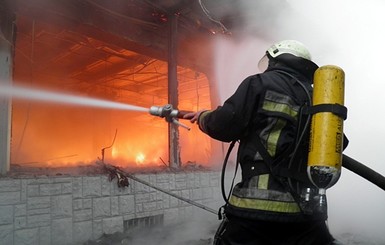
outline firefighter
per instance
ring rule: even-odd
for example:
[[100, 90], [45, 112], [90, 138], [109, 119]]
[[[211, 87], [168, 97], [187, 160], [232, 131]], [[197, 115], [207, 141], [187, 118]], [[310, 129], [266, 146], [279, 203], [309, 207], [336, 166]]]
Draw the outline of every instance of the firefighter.
[[[312, 60], [308, 49], [300, 42], [293, 40], [283, 40], [272, 45], [260, 61], [259, 66], [266, 66], [264, 72], [250, 76], [243, 80], [233, 95], [226, 100], [223, 105], [218, 107], [214, 110], [204, 110], [187, 114], [183, 117], [194, 123], [198, 123], [200, 130], [216, 140], [226, 142], [239, 141], [237, 161], [240, 165], [242, 172], [242, 181], [234, 186], [224, 208], [224, 218], [214, 238], [214, 244], [218, 245], [223, 244], [279, 244], [292, 245], [305, 244], [324, 245], [337, 243], [329, 231], [326, 223], [327, 215], [315, 213], [305, 213], [286, 186], [277, 177], [272, 174], [269, 158], [275, 163], [275, 169], [288, 164], [294, 144], [299, 135], [301, 109], [305, 105], [311, 103], [309, 97], [312, 93], [312, 86], [313, 74], [319, 68]], [[306, 145], [301, 147], [295, 161], [306, 165], [307, 157], [307, 150]], [[266, 149], [261, 150], [260, 144]]]

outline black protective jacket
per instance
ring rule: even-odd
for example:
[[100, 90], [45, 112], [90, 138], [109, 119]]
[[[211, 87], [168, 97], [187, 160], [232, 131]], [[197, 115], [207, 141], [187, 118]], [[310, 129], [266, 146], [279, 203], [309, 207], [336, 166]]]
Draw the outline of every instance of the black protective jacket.
[[[305, 104], [309, 104], [312, 92], [312, 79], [316, 68], [300, 70], [292, 68], [281, 63], [272, 63], [264, 73], [253, 75], [244, 80], [233, 95], [225, 101], [223, 105], [214, 110], [201, 113], [198, 122], [201, 130], [213, 138], [225, 142], [239, 140], [238, 161], [242, 169], [242, 181], [233, 188], [226, 210], [228, 214], [251, 219], [277, 221], [302, 221], [315, 219], [307, 215], [304, 215], [289, 191], [275, 178], [265, 171], [261, 170], [266, 164], [257, 149], [257, 140], [261, 141], [273, 159], [283, 158], [281, 162], [285, 163], [286, 151], [292, 146], [297, 134], [300, 108]], [[303, 155], [300, 160], [306, 164], [307, 156]]]

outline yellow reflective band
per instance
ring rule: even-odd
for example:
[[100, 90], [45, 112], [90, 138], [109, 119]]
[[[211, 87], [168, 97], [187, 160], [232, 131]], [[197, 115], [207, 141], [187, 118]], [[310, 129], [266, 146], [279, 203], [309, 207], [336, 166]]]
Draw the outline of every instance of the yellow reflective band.
[[263, 174], [258, 176], [258, 187], [256, 188], [261, 189], [267, 190], [268, 189], [269, 175], [270, 174]]
[[275, 112], [280, 112], [288, 115], [294, 118], [296, 118], [298, 113], [297, 111], [292, 109], [290, 106], [290, 105], [279, 103], [268, 101], [264, 101], [263, 106], [262, 108], [265, 110]]
[[267, 141], [267, 149], [269, 153], [271, 156], [275, 156], [277, 144], [282, 130], [285, 127], [286, 123], [287, 122], [281, 119], [278, 119], [272, 130], [269, 135]]
[[237, 207], [251, 209], [255, 209], [259, 210], [276, 212], [285, 213], [297, 213], [301, 212], [300, 208], [296, 202], [283, 202], [267, 200], [251, 199], [243, 198], [239, 198], [235, 196], [232, 195], [230, 198], [229, 203]]

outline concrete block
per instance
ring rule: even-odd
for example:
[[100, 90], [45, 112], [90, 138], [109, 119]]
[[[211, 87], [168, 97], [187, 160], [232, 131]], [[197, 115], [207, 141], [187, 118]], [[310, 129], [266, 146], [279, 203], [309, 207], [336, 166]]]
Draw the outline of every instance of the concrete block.
[[119, 197], [115, 196], [113, 197], [111, 197], [111, 215], [114, 216], [120, 215], [119, 214]]
[[182, 190], [187, 188], [187, 183], [185, 179], [184, 179], [177, 181], [175, 184], [175, 190]]
[[0, 205], [6, 205], [19, 204], [21, 200], [20, 199], [20, 192], [16, 191], [17, 192], [4, 192], [0, 193]]
[[86, 198], [84, 199], [83, 200], [83, 208], [85, 209], [92, 208], [92, 199], [90, 198]]
[[63, 219], [53, 219], [52, 222], [52, 226], [51, 231], [52, 229], [52, 234], [51, 241], [52, 239], [52, 244], [58, 245], [65, 244], [74, 244], [72, 243], [73, 231], [73, 227], [72, 218], [65, 218]]
[[101, 196], [102, 192], [101, 185], [101, 178], [100, 176], [98, 177], [83, 177], [83, 197], [97, 197]]
[[[149, 174], [148, 177], [149, 177], [148, 180], [149, 183], [154, 186], [157, 186], [157, 179], [156, 174]], [[153, 188], [150, 188], [150, 190], [153, 190]]]
[[198, 174], [194, 172], [188, 174], [187, 182], [188, 184], [186, 185], [190, 188], [195, 188], [200, 186], [200, 179], [199, 174]]
[[21, 185], [20, 196], [21, 202], [26, 202], [27, 198], [27, 192], [28, 180], [24, 179], [21, 180]]
[[150, 197], [150, 201], [154, 201], [158, 200], [157, 197], [159, 196], [157, 195], [158, 193], [159, 192], [154, 190], [154, 192], [149, 193]]
[[160, 193], [158, 197], [159, 197], [158, 200], [160, 200], [162, 203], [163, 208], [170, 208], [170, 201], [171, 199], [175, 199], [176, 198], [172, 197], [171, 196], [164, 193]]
[[156, 183], [159, 184], [164, 183], [168, 184], [170, 179], [170, 175], [168, 174], [157, 174], [156, 177]]
[[149, 193], [139, 193], [135, 194], [135, 202], [138, 203], [143, 203], [151, 201], [151, 197]]
[[50, 198], [50, 196], [46, 196], [42, 197], [29, 197], [27, 200], [27, 208], [28, 210], [35, 209], [50, 208], [51, 203]]
[[14, 225], [16, 230], [27, 228], [27, 220], [26, 216], [21, 216], [23, 217], [15, 217], [14, 220]]
[[143, 210], [144, 212], [148, 212], [155, 211], [157, 208], [157, 203], [155, 202], [146, 202], [148, 203], [143, 203]]
[[190, 195], [191, 191], [189, 189], [185, 190], [187, 189], [183, 190], [180, 192], [181, 196], [182, 197], [188, 199], [190, 199]]
[[170, 177], [169, 182], [169, 190], [175, 190], [175, 185], [176, 181], [175, 178], [176, 174], [170, 174], [169, 177]]
[[0, 192], [12, 192], [20, 191], [21, 189], [21, 180], [19, 179], [1, 179], [0, 182]]
[[73, 186], [72, 188], [72, 183], [62, 183], [62, 192], [60, 193], [65, 194], [72, 194]]
[[13, 225], [1, 225], [0, 228], [0, 240], [4, 245], [7, 244], [14, 244], [14, 239], [13, 241], [14, 234]]
[[210, 186], [210, 177], [209, 173], [200, 173], [200, 187], [206, 187]]
[[116, 184], [116, 179], [112, 180], [112, 182], [111, 182], [107, 179], [109, 178], [104, 176], [102, 177], [101, 178], [101, 195], [103, 196], [107, 196], [111, 195], [112, 184]]
[[198, 188], [194, 189], [192, 191], [192, 200], [199, 200], [203, 199], [203, 193], [202, 189]]
[[73, 202], [73, 210], [78, 210], [83, 209], [83, 199], [74, 199]]
[[14, 234], [14, 244], [21, 245], [32, 245], [39, 244], [39, 232], [38, 228], [32, 228], [30, 229], [16, 230]]
[[14, 210], [13, 206], [0, 206], [0, 225], [11, 224], [13, 223]]
[[50, 214], [51, 212], [51, 208], [47, 207], [49, 208], [43, 208], [31, 209], [27, 211], [27, 215], [33, 215], [46, 214]]
[[207, 188], [202, 188], [202, 195], [204, 199], [209, 199], [213, 198], [213, 189], [210, 187], [205, 187]]
[[62, 195], [60, 196], [52, 196], [51, 199], [51, 213], [53, 218], [63, 218], [67, 217], [67, 218], [72, 216], [72, 196], [70, 195]]
[[[170, 200], [169, 205], [171, 208], [178, 207], [179, 205], [179, 199], [176, 198], [172, 196], [170, 196]], [[180, 195], [180, 191], [173, 191], [171, 192], [179, 196]]]
[[157, 186], [158, 187], [164, 190], [169, 191], [170, 189], [170, 183], [166, 182], [167, 183], [158, 183]]
[[143, 212], [143, 204], [141, 203], [139, 204], [135, 204], [135, 213], [137, 214]]
[[54, 183], [71, 183], [72, 181], [72, 177], [54, 177], [52, 178], [53, 182]]
[[177, 173], [179, 174], [175, 174], [175, 182], [179, 182], [183, 181], [186, 182], [188, 177], [188, 174], [184, 173]]
[[130, 214], [128, 215], [123, 215], [123, 220], [125, 221], [130, 220], [135, 218], [135, 214]]
[[96, 239], [102, 236], [103, 234], [103, 226], [101, 218], [100, 220], [94, 220], [93, 223], [93, 239]]
[[72, 185], [72, 193], [74, 198], [79, 198], [83, 197], [83, 190], [82, 192], [83, 186], [83, 181], [82, 177], [76, 177], [71, 180], [73, 180]]
[[213, 187], [219, 187], [220, 185], [220, 174], [219, 174], [216, 172], [210, 172], [209, 174], [210, 178], [209, 176], [210, 186]]
[[92, 220], [93, 216], [92, 211], [92, 209], [85, 209], [81, 210], [75, 210], [73, 213], [73, 218], [74, 222], [87, 221]]
[[50, 195], [60, 195], [61, 193], [62, 188], [62, 184], [60, 183], [54, 183], [52, 184], [42, 184], [39, 186], [39, 190], [40, 190], [39, 194], [43, 196]]
[[47, 226], [43, 227], [39, 227], [39, 235], [40, 241], [39, 245], [51, 245], [51, 228], [50, 226]]
[[28, 215], [27, 218], [27, 223], [28, 227], [33, 227], [46, 226], [51, 225], [51, 215], [49, 214], [40, 214], [36, 215]]
[[92, 240], [92, 233], [93, 235], [92, 226], [92, 221], [85, 221], [83, 222], [78, 222], [73, 224], [73, 242], [78, 244], [80, 243], [81, 244], [89, 240]]
[[46, 176], [38, 176], [40, 177], [32, 178], [28, 179], [27, 181], [27, 185], [33, 185], [44, 184], [48, 184], [53, 182], [52, 177]]
[[108, 197], [103, 197], [99, 198], [94, 198], [93, 201], [93, 217], [96, 218], [102, 218], [111, 216], [111, 205], [110, 198]]
[[219, 188], [213, 188], [213, 200], [220, 201], [224, 200], [223, 199], [221, 192], [221, 189]]
[[156, 202], [156, 210], [163, 210], [164, 208], [164, 202], [161, 200], [157, 201]]
[[[134, 187], [134, 192], [137, 193], [146, 193], [150, 191], [150, 187], [141, 183], [135, 181], [133, 185]], [[142, 177], [143, 179], [143, 176]]]
[[39, 196], [39, 185], [35, 184], [36, 185], [27, 185], [27, 197], [32, 197]]
[[134, 195], [125, 195], [123, 196], [119, 196], [119, 206], [120, 214], [127, 214], [134, 213], [135, 211], [135, 202]]
[[25, 204], [16, 204], [18, 205], [14, 205], [14, 213], [15, 217], [21, 216], [25, 216], [27, 213], [27, 205]]
[[123, 217], [119, 216], [117, 217], [107, 218], [103, 219], [103, 232], [106, 234], [112, 234], [116, 232], [122, 232], [124, 231], [123, 224]]

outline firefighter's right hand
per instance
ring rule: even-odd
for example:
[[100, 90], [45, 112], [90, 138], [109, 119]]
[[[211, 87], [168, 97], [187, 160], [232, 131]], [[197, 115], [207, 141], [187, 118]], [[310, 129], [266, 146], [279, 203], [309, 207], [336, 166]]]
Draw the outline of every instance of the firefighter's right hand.
[[194, 123], [198, 121], [200, 115], [203, 111], [207, 111], [205, 110], [199, 110], [201, 111], [186, 113], [183, 117], [183, 119], [187, 119], [190, 120], [191, 123]]

